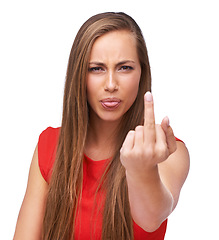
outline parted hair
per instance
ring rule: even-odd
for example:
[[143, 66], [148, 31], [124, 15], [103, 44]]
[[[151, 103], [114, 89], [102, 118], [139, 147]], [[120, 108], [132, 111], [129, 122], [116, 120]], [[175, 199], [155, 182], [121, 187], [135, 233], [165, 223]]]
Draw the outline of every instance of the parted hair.
[[80, 201], [83, 179], [83, 169], [84, 149], [89, 121], [89, 106], [87, 101], [86, 86], [86, 79], [89, 66], [89, 60], [92, 47], [97, 38], [111, 31], [127, 30], [135, 37], [137, 51], [141, 67], [141, 77], [137, 96], [133, 104], [130, 108], [124, 115], [119, 126], [116, 137], [117, 141], [114, 155], [107, 166], [98, 189], [103, 188], [106, 193], [106, 199], [104, 204], [102, 230], [102, 240], [133, 240], [133, 221], [131, 216], [125, 170], [120, 161], [120, 149], [127, 134], [130, 130], [143, 123], [144, 103], [143, 98], [145, 91], [151, 91], [151, 75], [146, 45], [140, 28], [131, 17], [124, 13], [107, 12], [93, 16], [86, 21], [79, 30], [76, 36], [70, 53], [67, 70], [64, 94], [62, 121], [54, 166], [51, 178], [49, 184], [49, 188], [43, 224], [42, 240], [65, 240], [74, 239], [74, 224], [76, 216], [78, 204]]

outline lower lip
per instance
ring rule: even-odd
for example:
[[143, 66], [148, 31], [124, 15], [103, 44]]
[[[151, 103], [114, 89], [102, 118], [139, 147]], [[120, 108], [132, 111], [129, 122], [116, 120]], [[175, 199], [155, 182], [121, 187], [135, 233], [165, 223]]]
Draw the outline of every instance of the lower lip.
[[104, 109], [109, 110], [114, 110], [119, 107], [119, 106], [121, 102], [101, 102], [101, 106], [102, 105]]

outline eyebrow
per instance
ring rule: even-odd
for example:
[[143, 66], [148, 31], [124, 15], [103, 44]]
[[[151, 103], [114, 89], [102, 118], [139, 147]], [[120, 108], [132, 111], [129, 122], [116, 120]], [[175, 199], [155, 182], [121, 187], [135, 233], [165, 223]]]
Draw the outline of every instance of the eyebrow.
[[[124, 60], [120, 62], [115, 65], [118, 66], [129, 63], [136, 63], [132, 60]], [[103, 62], [93, 61], [94, 62], [89, 62], [89, 64], [94, 64], [100, 66], [106, 66]]]

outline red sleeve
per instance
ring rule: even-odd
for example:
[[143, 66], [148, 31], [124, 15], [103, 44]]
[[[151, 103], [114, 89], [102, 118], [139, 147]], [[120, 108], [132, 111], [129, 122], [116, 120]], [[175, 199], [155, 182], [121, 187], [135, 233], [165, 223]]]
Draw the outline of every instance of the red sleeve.
[[38, 161], [40, 170], [43, 177], [48, 184], [51, 176], [53, 165], [55, 160], [55, 156], [57, 147], [59, 132], [59, 128], [55, 128], [49, 127], [41, 133], [39, 137], [38, 146]]
[[175, 136], [176, 141], [181, 141], [179, 142], [185, 143], [183, 141], [176, 137]]
[[140, 240], [144, 239], [151, 240], [164, 240], [165, 232], [166, 234], [167, 222], [167, 218], [156, 231], [152, 232], [147, 232], [145, 231], [133, 221], [134, 237], [135, 240]]

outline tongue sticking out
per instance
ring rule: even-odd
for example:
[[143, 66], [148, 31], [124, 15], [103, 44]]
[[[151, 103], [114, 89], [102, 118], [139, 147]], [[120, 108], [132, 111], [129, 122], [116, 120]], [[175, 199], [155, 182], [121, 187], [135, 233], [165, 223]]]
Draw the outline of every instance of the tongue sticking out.
[[114, 107], [120, 103], [118, 102], [103, 102], [104, 105], [108, 107]]
[[120, 104], [120, 102], [118, 101], [104, 101], [100, 103], [102, 104], [102, 105], [105, 109], [112, 110], [116, 109]]

